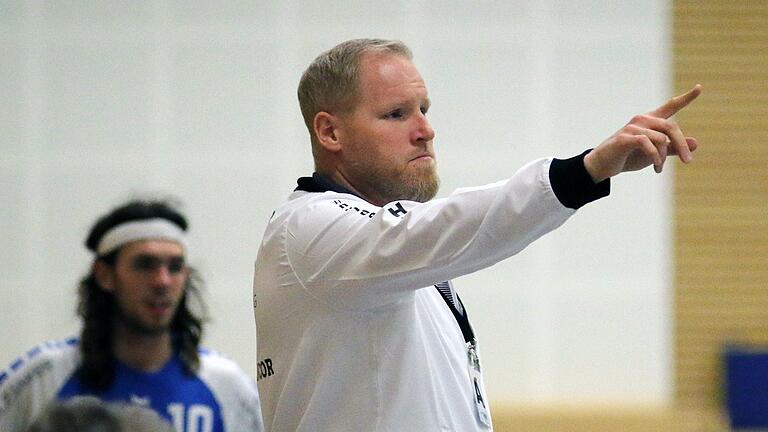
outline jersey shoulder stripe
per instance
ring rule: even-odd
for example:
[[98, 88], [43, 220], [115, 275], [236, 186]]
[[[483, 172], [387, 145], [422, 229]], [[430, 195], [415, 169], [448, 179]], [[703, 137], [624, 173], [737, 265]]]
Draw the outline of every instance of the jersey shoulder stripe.
[[64, 339], [46, 341], [32, 348], [19, 356], [5, 369], [0, 372], [0, 392], [5, 392], [8, 386], [12, 386], [40, 369], [48, 369], [50, 364], [56, 366], [69, 364], [76, 365], [79, 361], [79, 339], [75, 337]]
[[55, 398], [59, 389], [75, 371], [80, 361], [79, 342], [77, 338], [47, 341], [32, 348], [13, 361], [10, 366], [0, 373], [0, 430], [7, 431], [22, 430], [29, 420], [37, 415], [49, 402]]

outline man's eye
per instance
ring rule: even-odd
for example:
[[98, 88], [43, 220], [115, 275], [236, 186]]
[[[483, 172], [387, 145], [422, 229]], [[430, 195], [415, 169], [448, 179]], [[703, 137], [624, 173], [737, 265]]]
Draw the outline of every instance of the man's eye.
[[176, 257], [167, 259], [151, 256], [139, 256], [134, 259], [132, 263], [133, 269], [139, 272], [146, 273], [153, 273], [165, 266], [170, 274], [175, 274], [181, 273], [186, 267], [186, 265], [184, 257]]
[[426, 115], [428, 113], [429, 109], [429, 107], [427, 106], [422, 106], [420, 109], [421, 113], [424, 115]]
[[403, 117], [403, 111], [399, 109], [386, 113], [385, 117], [389, 119], [399, 119]]
[[169, 260], [168, 265], [168, 271], [171, 273], [179, 273], [183, 271], [185, 267], [185, 262], [183, 258], [175, 258], [177, 259], [173, 259]]
[[160, 260], [152, 257], [139, 257], [134, 260], [133, 264], [133, 268], [138, 271], [146, 272], [150, 272], [156, 270], [160, 264]]

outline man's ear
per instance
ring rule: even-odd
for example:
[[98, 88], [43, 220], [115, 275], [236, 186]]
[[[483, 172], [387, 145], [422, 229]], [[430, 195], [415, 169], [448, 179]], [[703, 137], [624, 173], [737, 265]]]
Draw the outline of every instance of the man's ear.
[[114, 290], [115, 280], [114, 268], [103, 261], [96, 259], [92, 265], [92, 273], [98, 284], [104, 291], [111, 292]]
[[340, 120], [339, 117], [325, 111], [321, 111], [316, 114], [313, 121], [313, 127], [317, 141], [322, 148], [329, 152], [333, 153], [338, 152], [341, 148], [339, 133]]

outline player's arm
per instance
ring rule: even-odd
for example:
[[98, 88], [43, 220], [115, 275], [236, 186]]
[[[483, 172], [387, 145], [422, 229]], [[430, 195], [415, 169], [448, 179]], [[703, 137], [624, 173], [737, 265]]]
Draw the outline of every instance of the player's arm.
[[380, 208], [342, 194], [322, 194], [294, 213], [287, 222], [285, 237], [287, 259], [299, 279], [308, 291], [333, 303], [354, 307], [371, 306], [394, 299], [398, 294], [460, 276], [491, 265], [518, 252], [536, 239], [563, 223], [575, 211], [562, 204], [551, 187], [549, 175], [551, 160], [539, 160], [526, 165], [508, 180], [481, 187], [462, 189], [448, 197], [423, 203], [395, 201]]

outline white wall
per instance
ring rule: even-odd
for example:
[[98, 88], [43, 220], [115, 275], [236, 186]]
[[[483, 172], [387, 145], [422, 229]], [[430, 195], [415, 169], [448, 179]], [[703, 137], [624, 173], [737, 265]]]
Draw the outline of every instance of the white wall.
[[[430, 91], [443, 195], [457, 187], [481, 184], [507, 177], [524, 162], [544, 155], [569, 156], [596, 145], [637, 113], [651, 109], [669, 96], [669, 6], [665, 0], [581, 1], [301, 1], [213, 2], [184, 0], [73, 2], [0, 0], [0, 290], [3, 300], [0, 316], [0, 364], [8, 364], [17, 354], [43, 340], [76, 333], [79, 324], [74, 316], [75, 284], [92, 259], [81, 245], [94, 217], [135, 194], [173, 195], [182, 199], [191, 222], [192, 261], [209, 281], [209, 300], [214, 320], [208, 328], [206, 344], [227, 353], [252, 373], [255, 354], [251, 294], [252, 264], [267, 218], [293, 187], [296, 178], [312, 171], [307, 139], [294, 93], [302, 70], [318, 53], [347, 38], [372, 36], [402, 39], [410, 45]], [[456, 281], [481, 341], [488, 390], [495, 400], [526, 402], [665, 402], [671, 395], [671, 302], [670, 175], [630, 174], [614, 180], [612, 197], [586, 207], [563, 227], [511, 260]]]

